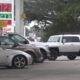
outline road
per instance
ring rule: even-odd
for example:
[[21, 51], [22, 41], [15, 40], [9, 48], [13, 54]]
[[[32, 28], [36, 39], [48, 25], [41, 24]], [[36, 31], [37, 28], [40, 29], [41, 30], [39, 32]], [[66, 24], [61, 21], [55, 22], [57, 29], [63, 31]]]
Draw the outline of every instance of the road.
[[49, 61], [47, 60], [43, 63], [31, 65], [27, 67], [26, 67], [23, 69], [9, 69], [2, 67], [0, 67], [0, 80], [80, 80], [80, 58], [78, 58], [75, 60], [69, 61], [71, 60], [69, 60], [65, 57], [60, 57], [55, 61]]

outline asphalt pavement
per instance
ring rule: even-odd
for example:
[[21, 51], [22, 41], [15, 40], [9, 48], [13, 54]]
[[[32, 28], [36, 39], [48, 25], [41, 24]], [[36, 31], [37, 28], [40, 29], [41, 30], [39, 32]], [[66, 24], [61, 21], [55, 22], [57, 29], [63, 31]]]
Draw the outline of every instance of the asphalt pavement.
[[79, 57], [75, 59], [77, 60], [71, 60], [71, 61], [66, 58], [67, 57], [61, 56], [63, 57], [59, 57], [56, 61], [51, 61], [45, 60], [45, 62], [43, 63], [36, 64], [28, 66], [27, 66], [23, 69], [8, 69], [4, 67], [0, 67], [0, 80], [80, 80], [80, 59]]

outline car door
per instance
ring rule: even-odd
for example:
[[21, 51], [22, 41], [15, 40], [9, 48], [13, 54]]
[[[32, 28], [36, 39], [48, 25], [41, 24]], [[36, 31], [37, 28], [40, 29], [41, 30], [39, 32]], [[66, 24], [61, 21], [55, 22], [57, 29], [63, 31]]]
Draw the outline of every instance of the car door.
[[0, 37], [0, 43], [1, 47], [6, 48], [4, 49], [9, 49], [13, 48], [13, 47], [15, 44], [15, 42], [7, 37]]
[[63, 52], [77, 52], [80, 48], [80, 43], [79, 45], [80, 42], [78, 37], [76, 36], [63, 36], [62, 41], [62, 43], [60, 47], [60, 51]]
[[4, 53], [6, 53], [6, 49], [0, 48], [0, 65], [6, 65], [7, 61], [7, 54]]

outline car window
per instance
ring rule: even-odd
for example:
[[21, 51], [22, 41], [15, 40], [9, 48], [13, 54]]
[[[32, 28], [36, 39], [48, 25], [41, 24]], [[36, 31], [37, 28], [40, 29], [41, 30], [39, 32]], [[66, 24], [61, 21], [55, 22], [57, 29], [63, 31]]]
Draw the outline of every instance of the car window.
[[62, 40], [62, 42], [80, 42], [79, 38], [78, 37], [68, 36], [67, 37], [63, 37]]
[[60, 41], [60, 37], [58, 36], [51, 36], [48, 40], [48, 42], [59, 42]]
[[28, 41], [24, 38], [22, 36], [18, 35], [14, 34], [16, 35], [9, 35], [9, 37], [19, 43], [26, 43], [24, 42], [28, 43]]
[[14, 45], [14, 43], [11, 39], [7, 38], [0, 38], [0, 45]]

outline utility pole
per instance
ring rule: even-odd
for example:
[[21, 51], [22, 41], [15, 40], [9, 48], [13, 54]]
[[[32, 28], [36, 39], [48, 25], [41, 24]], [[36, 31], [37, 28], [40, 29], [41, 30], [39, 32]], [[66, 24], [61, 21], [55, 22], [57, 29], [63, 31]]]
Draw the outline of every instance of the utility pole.
[[23, 4], [24, 0], [15, 0], [15, 32], [24, 36], [24, 19], [21, 18], [21, 14], [22, 15], [24, 11], [23, 12], [24, 8], [23, 10]]

